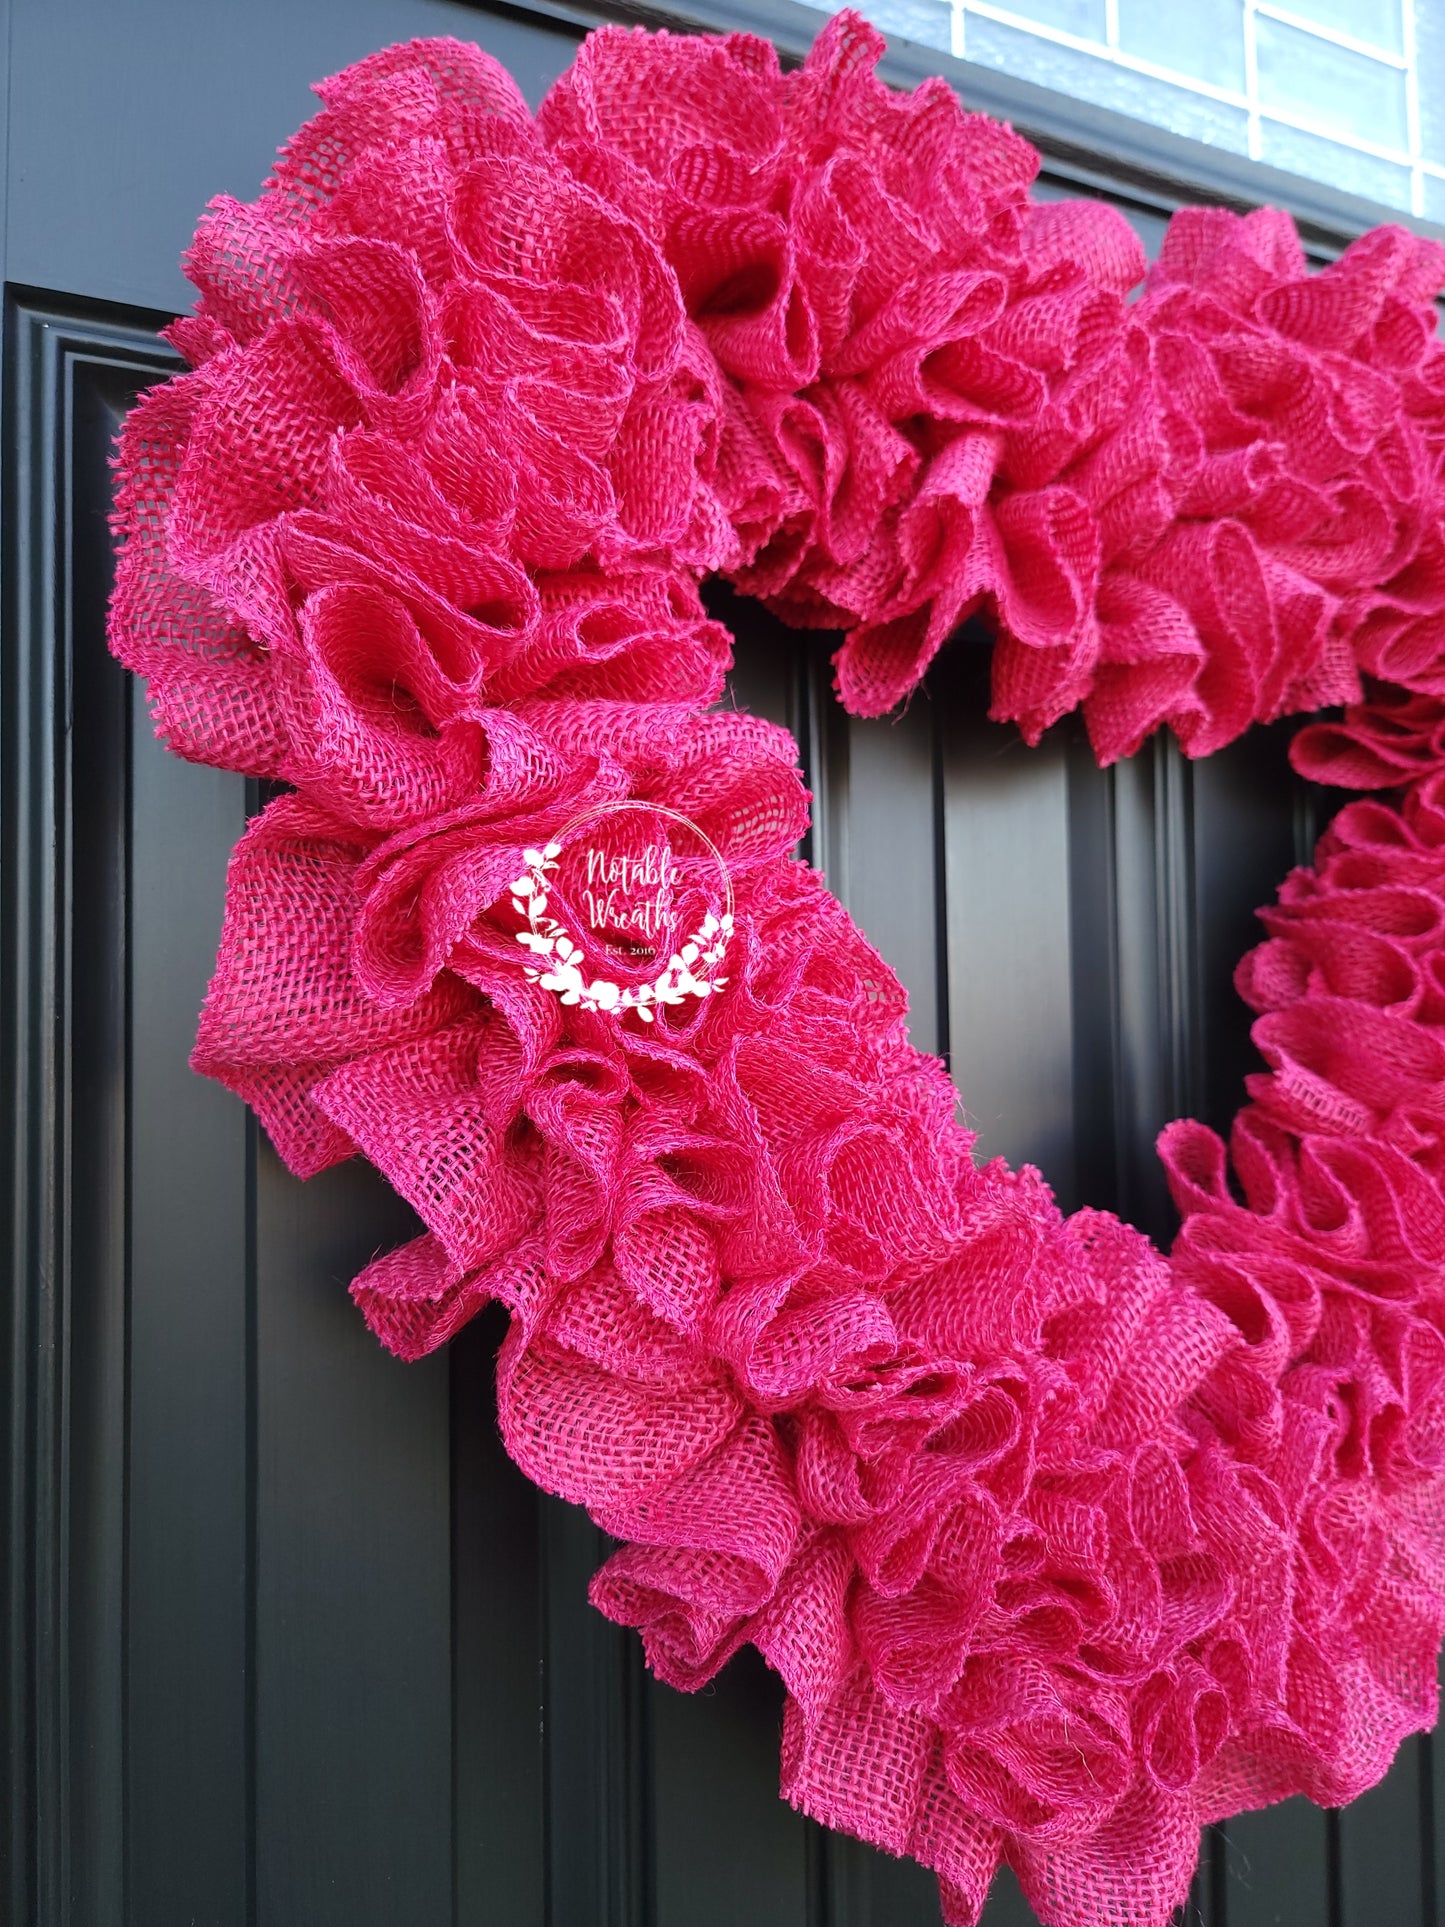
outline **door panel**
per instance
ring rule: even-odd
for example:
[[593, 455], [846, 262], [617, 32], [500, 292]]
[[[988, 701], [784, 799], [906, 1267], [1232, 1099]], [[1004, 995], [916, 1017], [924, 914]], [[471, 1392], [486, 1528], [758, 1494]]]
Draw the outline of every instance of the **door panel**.
[[1030, 752], [1015, 731], [987, 721], [988, 650], [965, 641], [973, 658], [943, 665], [936, 701], [942, 744], [943, 911], [946, 930], [950, 1060], [968, 1121], [979, 1134], [978, 1154], [1039, 1165], [1067, 1205], [1072, 1204], [1074, 1096], [1071, 1006], [1071, 940], [1068, 748], [1060, 734]]
[[254, 1766], [257, 1913], [266, 1922], [298, 1918], [336, 1927], [360, 1920], [415, 1920], [419, 1927], [445, 1927], [451, 1916], [451, 1653], [448, 1361], [438, 1356], [402, 1372], [359, 1325], [345, 1286], [374, 1253], [416, 1235], [418, 1227], [373, 1171], [354, 1161], [300, 1185], [263, 1140], [256, 1148], [254, 1204], [253, 1572]]
[[505, 64], [533, 107], [572, 56], [583, 29], [559, 20], [490, 13], [446, 0], [251, 0], [245, 6], [193, 5], [186, 0], [135, 0], [121, 7], [104, 0], [12, 0], [7, 279], [10, 283], [161, 310], [181, 311], [193, 296], [178, 267], [203, 206], [218, 193], [253, 198], [279, 146], [317, 107], [311, 84], [394, 41], [443, 34], [479, 42]]
[[[115, 1716], [124, 1735], [121, 1759], [95, 1775], [95, 1805], [124, 1817], [124, 1828], [105, 1854], [76, 1844], [81, 1868], [107, 1883], [105, 1912], [75, 1908], [74, 1920], [122, 1921], [117, 1873], [122, 1847], [132, 1869], [131, 1920], [181, 1918], [199, 1895], [215, 1896], [203, 1918], [238, 1927], [249, 1918], [252, 1592], [250, 1571], [253, 1247], [255, 1129], [226, 1093], [189, 1072], [187, 1060], [220, 926], [226, 851], [245, 826], [245, 783], [156, 753], [145, 702], [103, 654], [103, 586], [95, 579], [76, 607], [75, 711], [78, 726], [103, 703], [123, 718], [112, 753], [129, 785], [119, 793], [123, 940], [116, 977], [125, 1001], [114, 1037], [113, 1085], [123, 1105], [124, 1135], [115, 1150], [129, 1181], [115, 1204], [114, 1280], [124, 1296], [120, 1366], [126, 1428], [105, 1471], [126, 1543], [122, 1615], [125, 1637]], [[130, 398], [114, 373], [104, 410], [71, 466], [83, 491], [76, 533], [101, 550], [106, 452]], [[104, 1275], [75, 1267], [76, 1337], [83, 1339], [82, 1295]], [[77, 804], [89, 794], [93, 764], [83, 759], [72, 777]], [[89, 979], [105, 980], [103, 957]]]

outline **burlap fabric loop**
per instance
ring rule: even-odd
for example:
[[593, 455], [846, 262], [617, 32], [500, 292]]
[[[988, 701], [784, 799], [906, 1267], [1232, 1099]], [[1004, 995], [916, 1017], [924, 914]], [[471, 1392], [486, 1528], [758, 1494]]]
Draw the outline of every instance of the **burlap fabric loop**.
[[[387, 49], [332, 80], [255, 203], [213, 202], [187, 259], [200, 301], [169, 333], [191, 367], [137, 405], [119, 443], [113, 650], [147, 679], [158, 732], [175, 752], [285, 786], [240, 841], [194, 1063], [244, 1097], [299, 1175], [363, 1154], [421, 1214], [426, 1235], [369, 1265], [352, 1293], [379, 1338], [407, 1358], [439, 1345], [490, 1298], [512, 1314], [497, 1373], [500, 1425], [516, 1462], [623, 1542], [592, 1583], [599, 1609], [639, 1629], [657, 1674], [692, 1689], [751, 1641], [787, 1684], [782, 1791], [808, 1814], [936, 1869], [952, 1927], [974, 1922], [1001, 1859], [1053, 1927], [1158, 1927], [1186, 1894], [1202, 1822], [1296, 1792], [1339, 1803], [1378, 1780], [1403, 1737], [1433, 1721], [1445, 1588], [1445, 358], [1433, 325], [1445, 254], [1398, 227], [1372, 232], [1315, 275], [1284, 215], [1183, 211], [1149, 271], [1125, 222], [1102, 205], [1032, 201], [1035, 151], [931, 82], [903, 97], [876, 81], [879, 36], [842, 13], [789, 75], [764, 41], [599, 30], [533, 117], [495, 61], [450, 40]], [[787, 733], [714, 704], [730, 652], [696, 590], [715, 571], [796, 623], [841, 631], [839, 695], [869, 715], [903, 700], [965, 614], [995, 623], [994, 709], [1031, 739], [1078, 706], [1102, 761], [1128, 753], [1162, 723], [1200, 756], [1264, 718], [1344, 705], [1295, 740], [1301, 769], [1382, 795], [1347, 807], [1265, 917], [1267, 939], [1239, 969], [1263, 1060], [1229, 1150], [1199, 1125], [1173, 1125], [1161, 1145], [1185, 1223], [1170, 1257], [1103, 1212], [1060, 1216], [1038, 1172], [975, 1164], [943, 1065], [909, 1047], [901, 987], [794, 850], [808, 807]], [[682, 813], [723, 856], [736, 900], [724, 993], [627, 1014], [563, 1003], [522, 968], [510, 889], [560, 826], [624, 799]]]

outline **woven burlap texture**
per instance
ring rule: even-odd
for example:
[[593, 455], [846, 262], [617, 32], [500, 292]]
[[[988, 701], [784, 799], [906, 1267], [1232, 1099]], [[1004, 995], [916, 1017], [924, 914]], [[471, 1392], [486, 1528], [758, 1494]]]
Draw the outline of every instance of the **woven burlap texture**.
[[[763, 41], [599, 30], [533, 116], [495, 61], [451, 40], [390, 48], [332, 80], [256, 203], [213, 202], [187, 260], [200, 302], [170, 333], [191, 369], [143, 398], [120, 438], [112, 648], [147, 679], [158, 732], [176, 753], [284, 785], [238, 846], [195, 1063], [244, 1096], [298, 1174], [362, 1153], [417, 1210], [426, 1235], [369, 1265], [352, 1292], [375, 1332], [405, 1358], [438, 1346], [490, 1299], [512, 1313], [497, 1372], [500, 1427], [513, 1458], [623, 1542], [592, 1583], [600, 1610], [639, 1629], [659, 1677], [695, 1689], [749, 1641], [784, 1679], [783, 1793], [816, 1818], [935, 1868], [951, 1927], [975, 1922], [1001, 1859], [1052, 1927], [1160, 1927], [1187, 1891], [1202, 1822], [1296, 1792], [1338, 1803], [1367, 1788], [1436, 1712], [1435, 1657], [1445, 1620], [1445, 487], [1445, 359], [1433, 326], [1445, 255], [1399, 228], [1376, 231], [1314, 276], [1286, 217], [1186, 209], [1149, 272], [1126, 222], [1102, 205], [1032, 201], [1037, 154], [932, 81], [905, 97], [876, 81], [880, 37], [845, 12], [790, 75]], [[1080, 706], [1101, 761], [1129, 753], [1162, 722], [1199, 756], [1264, 718], [1345, 703], [1295, 744], [1308, 774], [1406, 797], [1350, 804], [1266, 917], [1268, 939], [1240, 968], [1264, 1061], [1230, 1147], [1184, 1123], [1162, 1140], [1184, 1227], [1171, 1258], [1103, 1212], [1061, 1217], [1039, 1173], [976, 1164], [943, 1065], [909, 1047], [901, 987], [795, 850], [808, 807], [787, 733], [715, 704], [731, 650], [697, 593], [716, 571], [793, 622], [841, 631], [839, 695], [864, 715], [902, 700], [967, 613], [995, 623], [994, 710], [1030, 737]], [[624, 800], [684, 813], [726, 859], [737, 906], [725, 991], [638, 1020], [567, 1006], [523, 971], [509, 889], [534, 849], [579, 815]]]

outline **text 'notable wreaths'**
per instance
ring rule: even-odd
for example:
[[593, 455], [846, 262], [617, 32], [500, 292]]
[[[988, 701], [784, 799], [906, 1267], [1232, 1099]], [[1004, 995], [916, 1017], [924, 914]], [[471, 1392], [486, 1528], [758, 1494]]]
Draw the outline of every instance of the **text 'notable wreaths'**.
[[[680, 1004], [687, 998], [714, 995], [726, 988], [726, 978], [718, 973], [734, 928], [732, 888], [723, 859], [707, 836], [679, 812], [657, 805], [621, 801], [602, 806], [563, 827], [558, 836], [564, 839], [580, 826], [603, 816], [635, 811], [679, 824], [710, 853], [723, 884], [724, 908], [706, 910], [699, 925], [669, 955], [663, 970], [650, 981], [630, 986], [587, 974], [583, 947], [557, 918], [549, 914], [553, 878], [565, 843], [550, 841], [542, 849], [524, 850], [525, 873], [512, 882], [513, 908], [527, 919], [527, 930], [517, 932], [517, 941], [546, 964], [526, 972], [528, 979], [557, 994], [564, 1004], [621, 1015], [633, 1011], [643, 1023], [653, 1023], [658, 1008]], [[647, 869], [646, 882], [659, 881], [644, 864], [634, 868]]]
[[[1285, 215], [1183, 209], [1151, 265], [1113, 210], [1032, 198], [1035, 150], [931, 81], [905, 96], [878, 83], [879, 35], [844, 12], [789, 74], [763, 40], [598, 30], [534, 115], [493, 59], [450, 39], [385, 49], [329, 81], [256, 202], [213, 201], [186, 258], [198, 305], [167, 332], [189, 367], [139, 402], [120, 437], [111, 648], [147, 680], [157, 731], [175, 753], [285, 786], [242, 835], [193, 1063], [244, 1097], [299, 1176], [362, 1154], [420, 1214], [425, 1234], [367, 1266], [351, 1290], [377, 1336], [405, 1358], [438, 1346], [492, 1298], [512, 1314], [498, 1364], [498, 1420], [513, 1459], [621, 1542], [591, 1585], [597, 1607], [640, 1631], [656, 1674], [691, 1690], [751, 1642], [786, 1683], [782, 1791], [802, 1811], [936, 1870], [951, 1927], [975, 1922], [1001, 1861], [1053, 1927], [1161, 1927], [1187, 1893], [1202, 1823], [1299, 1792], [1332, 1804], [1358, 1795], [1435, 1715], [1445, 1568], [1445, 364], [1435, 324], [1445, 253], [1398, 226], [1373, 231], [1314, 274]], [[716, 572], [793, 623], [839, 632], [838, 694], [861, 715], [896, 705], [968, 614], [995, 625], [992, 713], [1036, 738], [1078, 707], [1102, 762], [1130, 753], [1161, 723], [1202, 756], [1263, 719], [1341, 706], [1294, 740], [1305, 773], [1363, 789], [1284, 887], [1238, 977], [1263, 1059], [1230, 1143], [1183, 1122], [1160, 1141], [1184, 1225], [1168, 1258], [1107, 1212], [1060, 1213], [1038, 1172], [975, 1163], [945, 1067], [908, 1045], [902, 988], [796, 851], [808, 806], [788, 733], [718, 704], [730, 650], [697, 591]], [[590, 934], [558, 909], [570, 825], [604, 821]], [[682, 822], [716, 855], [726, 900], [665, 869]], [[618, 812], [653, 812], [659, 856], [619, 846]]]

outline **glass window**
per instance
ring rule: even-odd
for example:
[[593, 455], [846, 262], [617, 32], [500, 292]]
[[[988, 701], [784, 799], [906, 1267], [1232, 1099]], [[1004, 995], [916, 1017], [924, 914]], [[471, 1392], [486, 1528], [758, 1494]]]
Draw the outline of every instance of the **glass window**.
[[1101, 43], [1105, 41], [1107, 34], [1107, 8], [1104, 0], [1012, 0], [1014, 11], [1028, 20]]
[[[1445, 171], [1445, 0], [1416, 0], [1413, 19], [1420, 123], [1421, 128], [1420, 143], [1423, 159]], [[1440, 183], [1436, 180], [1436, 201]]]
[[1404, 151], [1408, 146], [1405, 71], [1260, 14], [1255, 26], [1260, 107], [1279, 117], [1287, 116], [1321, 131]]
[[[1445, 205], [1445, 0], [871, 0], [871, 17], [885, 30], [1152, 123], [1439, 222]], [[869, 13], [870, 0], [853, 0]]]
[[1306, 21], [1397, 54], [1403, 52], [1403, 25], [1401, 0], [1293, 0], [1286, 10]]
[[950, 52], [953, 46], [953, 9], [948, 0], [874, 0], [868, 17], [886, 33], [896, 33], [919, 44]]
[[1339, 143], [1266, 118], [1261, 121], [1261, 159], [1287, 171], [1333, 184], [1392, 206], [1409, 207], [1410, 168], [1344, 147]]
[[1120, 50], [1184, 77], [1242, 94], [1246, 83], [1244, 0], [1193, 0], [1193, 4], [1169, 6], [1158, 0], [1118, 0], [1118, 43]]
[[1070, 96], [1120, 111], [1239, 153], [1248, 152], [1249, 117], [1242, 103], [1228, 103], [1066, 44], [1036, 40], [997, 19], [970, 16], [967, 21], [967, 59], [1026, 77]]

